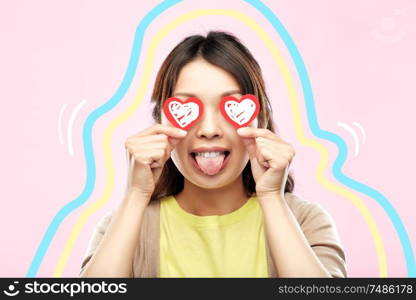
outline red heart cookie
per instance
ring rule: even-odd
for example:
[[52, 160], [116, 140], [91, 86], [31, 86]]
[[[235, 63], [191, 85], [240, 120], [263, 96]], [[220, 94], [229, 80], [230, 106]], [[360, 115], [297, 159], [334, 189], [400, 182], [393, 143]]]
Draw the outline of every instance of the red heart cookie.
[[240, 100], [239, 100], [232, 96], [228, 96], [223, 98], [220, 103], [220, 110], [225, 119], [229, 121], [235, 128], [243, 127], [249, 125], [257, 116], [259, 112], [260, 108], [259, 102], [256, 96], [249, 94], [247, 94], [242, 96]]
[[193, 126], [196, 121], [200, 118], [203, 113], [203, 104], [201, 100], [197, 98], [193, 97], [188, 99], [184, 101], [174, 97], [172, 97], [167, 99], [164, 103], [163, 108], [165, 114], [168, 120], [176, 127], [186, 130]]

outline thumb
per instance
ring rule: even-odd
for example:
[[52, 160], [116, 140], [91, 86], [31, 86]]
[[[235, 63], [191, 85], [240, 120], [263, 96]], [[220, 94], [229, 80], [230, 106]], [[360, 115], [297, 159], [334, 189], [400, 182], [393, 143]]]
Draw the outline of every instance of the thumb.
[[250, 160], [252, 160], [256, 158], [256, 143], [255, 138], [249, 137], [251, 138], [241, 138], [243, 143], [245, 146], [247, 150], [249, 157]]

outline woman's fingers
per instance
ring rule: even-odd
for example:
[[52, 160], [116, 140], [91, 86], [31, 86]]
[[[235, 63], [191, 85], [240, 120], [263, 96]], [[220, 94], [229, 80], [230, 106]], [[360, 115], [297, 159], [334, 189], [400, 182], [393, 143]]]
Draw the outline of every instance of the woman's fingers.
[[145, 147], [151, 144], [157, 143], [161, 143], [165, 145], [169, 150], [169, 152], [173, 150], [173, 149], [178, 143], [182, 139], [172, 138], [164, 134], [156, 134], [154, 135], [144, 136], [140, 137], [134, 136], [130, 138], [126, 141], [126, 148], [128, 144], [130, 147], [136, 148]]
[[156, 124], [142, 131], [135, 135], [128, 137], [125, 143], [125, 147], [127, 151], [130, 161], [129, 182], [129, 187], [135, 186], [150, 195], [153, 191], [156, 183], [161, 173], [163, 166], [170, 156], [171, 152], [174, 148], [187, 134], [187, 132], [166, 124]]
[[262, 128], [257, 128], [245, 127], [237, 130], [238, 134], [242, 138], [243, 142], [246, 146], [249, 153], [250, 159], [256, 158], [259, 164], [267, 168], [273, 167], [274, 168], [281, 167], [284, 163], [286, 161], [290, 163], [295, 153], [292, 145], [289, 144], [280, 138], [270, 130]]
[[245, 127], [237, 129], [237, 132], [242, 139], [242, 140], [245, 145], [249, 155], [250, 159], [257, 158], [259, 163], [263, 166], [268, 167], [268, 164], [262, 159], [261, 154], [257, 146], [258, 142], [257, 143], [257, 138], [263, 136], [269, 138], [274, 134], [270, 131], [266, 129], [258, 128]]
[[157, 134], [164, 134], [171, 137], [178, 138], [182, 138], [186, 136], [187, 132], [187, 131], [174, 127], [170, 125], [162, 124], [157, 124], [139, 133], [138, 136], [152, 135]]
[[176, 146], [186, 135], [188, 132], [168, 125], [162, 124], [157, 124], [157, 125], [150, 127], [136, 135], [129, 137], [125, 143], [125, 147], [130, 150], [132, 149], [136, 149], [140, 150], [139, 147], [145, 147], [156, 142], [163, 143], [167, 150], [169, 154]]
[[168, 142], [151, 142], [153, 143], [148, 143], [141, 145], [137, 145], [130, 148], [132, 153], [137, 161], [140, 163], [150, 165], [155, 162], [159, 163], [152, 166], [156, 167], [160, 167], [169, 159], [171, 150], [172, 149]]
[[262, 128], [244, 127], [237, 129], [237, 133], [242, 137], [249, 138], [249, 137], [253, 138], [260, 137], [275, 139], [278, 138], [276, 134], [271, 131], [267, 129]]

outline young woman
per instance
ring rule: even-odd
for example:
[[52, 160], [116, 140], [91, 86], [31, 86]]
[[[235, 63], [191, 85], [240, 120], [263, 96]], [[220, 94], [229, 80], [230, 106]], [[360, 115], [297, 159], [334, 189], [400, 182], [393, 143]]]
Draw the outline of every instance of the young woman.
[[[171, 51], [158, 72], [152, 97], [155, 104], [153, 115], [156, 124], [128, 138], [125, 144], [130, 163], [127, 192], [119, 207], [101, 220], [92, 237], [82, 264], [80, 277], [89, 277], [346, 277], [345, 256], [332, 219], [320, 205], [303, 200], [293, 194], [294, 182], [288, 170], [295, 153], [294, 148], [276, 134], [273, 126], [272, 113], [259, 66], [246, 47], [233, 35], [223, 32], [211, 32], [206, 36], [196, 35], [186, 38]], [[224, 96], [232, 96], [238, 99], [246, 94], [253, 94], [259, 99], [260, 111], [256, 119], [246, 127], [237, 130], [220, 114], [219, 103]], [[200, 118], [187, 132], [172, 126], [162, 111], [163, 104], [170, 96], [184, 100], [195, 96], [202, 101], [204, 109]]]

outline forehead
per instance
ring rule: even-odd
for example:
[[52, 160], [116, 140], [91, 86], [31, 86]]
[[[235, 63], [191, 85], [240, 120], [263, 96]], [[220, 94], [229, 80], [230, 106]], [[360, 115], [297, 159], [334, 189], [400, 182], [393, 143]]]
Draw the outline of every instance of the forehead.
[[241, 93], [239, 84], [231, 74], [224, 70], [200, 58], [197, 59], [186, 64], [181, 70], [179, 74], [178, 79], [173, 91], [173, 96], [180, 98], [194, 97], [198, 97], [202, 100], [208, 100], [221, 97], [228, 95], [236, 95]]

